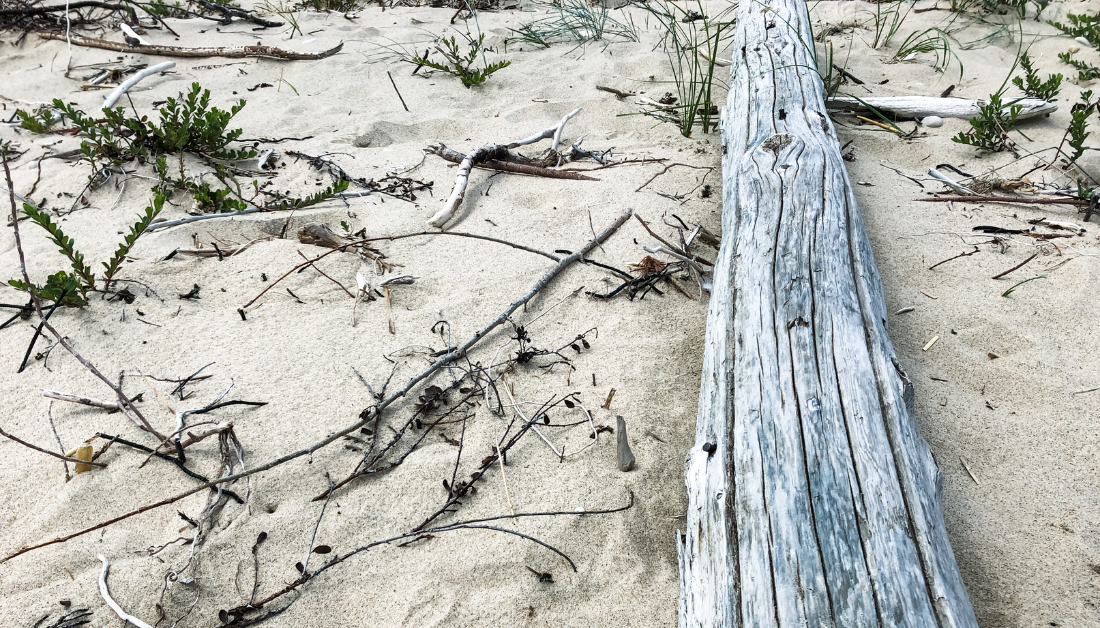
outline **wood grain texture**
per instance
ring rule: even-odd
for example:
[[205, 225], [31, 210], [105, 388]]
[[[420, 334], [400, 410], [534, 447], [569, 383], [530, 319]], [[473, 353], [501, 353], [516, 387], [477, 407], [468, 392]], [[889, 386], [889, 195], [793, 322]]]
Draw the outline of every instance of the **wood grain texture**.
[[809, 21], [803, 0], [779, 0], [770, 4], [744, 2], [740, 5], [728, 105], [722, 112], [724, 236], [716, 265], [707, 326], [696, 443], [685, 462], [689, 503], [685, 533], [678, 538], [681, 579], [679, 627], [977, 627], [944, 527], [939, 470], [912, 416], [912, 388], [893, 355], [881, 283], [824, 102], [824, 89], [815, 67]]

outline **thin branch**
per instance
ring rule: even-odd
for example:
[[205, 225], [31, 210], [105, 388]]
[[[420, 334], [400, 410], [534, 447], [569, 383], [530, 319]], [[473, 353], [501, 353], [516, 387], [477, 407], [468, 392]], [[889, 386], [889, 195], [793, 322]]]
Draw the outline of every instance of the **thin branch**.
[[478, 331], [464, 343], [437, 359], [434, 363], [377, 405], [363, 410], [355, 423], [330, 435], [323, 439], [304, 448], [244, 471], [212, 480], [194, 488], [94, 525], [85, 529], [25, 547], [3, 558], [1, 563], [38, 548], [64, 542], [150, 510], [174, 503], [189, 496], [217, 485], [233, 481], [265, 471], [300, 457], [309, 455], [364, 426], [396, 401], [409, 393], [416, 385], [432, 376], [440, 369], [463, 356], [475, 345], [505, 321], [517, 310], [529, 301], [566, 268], [586, 255], [593, 249], [612, 235], [632, 214], [632, 210], [627, 209], [601, 233], [576, 252], [564, 258], [533, 285], [526, 294], [511, 304], [501, 315]]
[[[289, 51], [269, 46], [245, 46], [189, 48], [157, 45], [131, 47], [129, 44], [71, 34], [71, 44], [120, 52], [175, 57], [226, 57], [230, 58], [259, 57], [287, 60], [318, 60], [334, 55], [342, 49], [343, 41], [333, 48], [317, 53], [306, 53]], [[66, 34], [46, 31], [38, 33], [39, 38], [66, 41]]]
[[66, 462], [71, 462], [81, 464], [85, 464], [105, 468], [107, 464], [86, 461], [68, 457], [42, 448], [25, 441], [7, 432], [0, 426], [0, 436], [3, 436], [15, 442], [23, 445], [29, 448], [62, 460]]

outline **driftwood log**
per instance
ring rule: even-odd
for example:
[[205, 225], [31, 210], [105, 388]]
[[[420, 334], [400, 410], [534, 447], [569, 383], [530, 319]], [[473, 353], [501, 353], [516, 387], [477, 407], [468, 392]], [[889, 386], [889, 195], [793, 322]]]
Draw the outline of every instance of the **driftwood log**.
[[721, 117], [724, 186], [723, 239], [715, 270], [706, 333], [696, 441], [685, 463], [689, 503], [685, 533], [677, 537], [681, 575], [679, 627], [977, 627], [976, 620], [943, 525], [940, 472], [912, 416], [912, 387], [895, 358], [888, 334], [882, 287], [824, 101], [824, 87], [816, 71], [809, 17], [803, 0], [740, 3], [728, 104]]

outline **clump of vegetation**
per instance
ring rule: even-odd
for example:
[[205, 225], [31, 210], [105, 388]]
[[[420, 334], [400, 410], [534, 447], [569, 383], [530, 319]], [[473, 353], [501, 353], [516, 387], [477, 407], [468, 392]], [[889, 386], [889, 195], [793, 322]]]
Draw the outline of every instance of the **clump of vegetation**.
[[1100, 11], [1094, 16], [1068, 14], [1067, 17], [1069, 24], [1065, 24], [1053, 21], [1046, 22], [1073, 37], [1084, 37], [1092, 46], [1100, 48]]
[[302, 9], [311, 9], [317, 11], [325, 11], [346, 13], [358, 8], [358, 0], [301, 0], [297, 6]]
[[1100, 68], [1093, 66], [1081, 61], [1072, 58], [1069, 52], [1058, 54], [1060, 60], [1075, 68], [1078, 72], [1078, 80], [1083, 81], [1100, 78]]
[[[59, 99], [53, 100], [53, 107], [71, 121], [84, 139], [81, 144], [81, 153], [98, 170], [101, 164], [115, 164], [136, 159], [145, 160], [148, 156], [188, 152], [219, 159], [242, 159], [256, 156], [256, 152], [250, 149], [235, 149], [228, 146], [243, 134], [241, 129], [227, 130], [231, 120], [246, 105], [243, 99], [226, 111], [209, 105], [210, 92], [194, 82], [187, 95], [169, 99], [159, 110], [159, 124], [150, 122], [147, 117], [128, 118], [122, 107], [103, 109], [103, 120], [87, 116], [81, 111]], [[24, 127], [34, 131], [27, 123], [27, 118], [22, 118]]]
[[621, 21], [611, 17], [609, 10], [601, 4], [594, 4], [586, 0], [562, 0], [550, 6], [551, 16], [524, 24], [512, 31], [517, 35], [511, 41], [520, 41], [547, 48], [553, 43], [573, 41], [581, 43], [605, 39], [637, 42], [640, 38], [638, 30], [630, 18]]
[[1019, 105], [1010, 103], [1004, 105], [1001, 92], [990, 95], [988, 104], [980, 108], [979, 115], [969, 121], [972, 128], [965, 132], [961, 132], [950, 139], [955, 142], [991, 152], [1003, 151], [1011, 145], [1008, 133], [1016, 128], [1019, 114], [1023, 108]]
[[690, 138], [697, 122], [701, 123], [703, 132], [707, 133], [717, 127], [718, 107], [713, 97], [715, 67], [718, 55], [733, 34], [734, 19], [726, 19], [732, 7], [714, 16], [705, 15], [702, 0], [697, 0], [696, 10], [678, 4], [670, 0], [655, 0], [642, 5], [664, 28], [663, 45], [672, 68], [673, 79], [676, 86], [678, 104], [667, 107], [678, 113], [681, 133]]
[[1063, 74], [1050, 74], [1046, 80], [1042, 80], [1034, 68], [1026, 50], [1020, 56], [1018, 61], [1020, 66], [1025, 71], [1025, 76], [1012, 78], [1012, 82], [1028, 96], [1054, 102], [1058, 95], [1063, 78]]
[[[76, 248], [75, 241], [64, 233], [47, 213], [29, 204], [23, 204], [23, 212], [32, 221], [46, 231], [50, 240], [59, 247], [59, 252], [69, 261], [72, 271], [61, 270], [48, 276], [43, 285], [29, 284], [15, 278], [7, 283], [14, 288], [34, 295], [39, 298], [71, 307], [79, 307], [87, 303], [87, 293], [94, 290], [97, 279], [94, 272], [85, 262], [84, 255]], [[103, 292], [109, 292], [117, 274], [136, 242], [162, 210], [165, 197], [157, 193], [151, 206], [147, 207], [108, 261], [103, 263]]]
[[188, 19], [194, 15], [177, 0], [169, 4], [163, 0], [150, 0], [149, 3], [142, 5], [142, 9], [150, 14], [163, 18], [171, 18]]
[[55, 110], [48, 107], [42, 107], [38, 111], [31, 113], [20, 109], [16, 111], [16, 115], [20, 121], [20, 127], [35, 133], [43, 134], [51, 132], [53, 126], [63, 119]]
[[504, 60], [490, 63], [485, 59], [484, 34], [480, 32], [476, 38], [468, 31], [462, 34], [465, 41], [466, 52], [462, 52], [462, 47], [454, 36], [438, 38], [435, 48], [444, 58], [445, 62], [438, 62], [428, 58], [428, 55], [420, 56], [412, 56], [409, 60], [414, 63], [438, 70], [452, 75], [460, 79], [463, 85], [467, 88], [484, 83], [492, 74], [510, 65], [510, 61]]
[[[912, 2], [906, 3], [890, 3], [878, 2], [873, 16], [875, 33], [872, 45], [875, 49], [888, 45], [893, 36], [897, 34], [904, 20], [916, 4]], [[906, 6], [904, 14], [901, 10], [902, 4]], [[888, 6], [884, 9], [883, 4]]]
[[959, 64], [959, 77], [962, 78], [964, 70], [963, 64], [953, 49], [949, 33], [938, 27], [934, 27], [912, 33], [902, 42], [894, 58], [895, 61], [906, 61], [920, 53], [932, 53], [936, 55], [936, 62], [933, 68], [940, 71], [946, 71], [952, 58]]
[[1062, 140], [1070, 145], [1074, 152], [1062, 158], [1066, 168], [1074, 164], [1086, 152], [1085, 140], [1091, 134], [1088, 130], [1088, 119], [1096, 110], [1100, 100], [1092, 101], [1093, 92], [1089, 90], [1081, 93], [1082, 101], [1074, 105], [1071, 109], [1071, 122]]

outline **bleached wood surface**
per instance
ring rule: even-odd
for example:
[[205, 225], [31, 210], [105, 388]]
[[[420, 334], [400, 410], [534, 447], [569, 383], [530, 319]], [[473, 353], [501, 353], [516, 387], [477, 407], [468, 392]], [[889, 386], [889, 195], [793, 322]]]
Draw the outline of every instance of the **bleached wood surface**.
[[678, 538], [681, 574], [680, 627], [977, 627], [944, 527], [940, 473], [912, 415], [912, 387], [896, 360], [887, 333], [887, 318], [881, 284], [824, 102], [824, 90], [806, 42], [813, 41], [803, 0], [778, 0], [770, 3], [740, 3], [729, 100], [720, 120], [723, 140], [723, 243], [716, 263], [707, 326], [696, 441], [685, 462], [689, 502], [685, 533]]
[[[988, 101], [984, 99], [973, 100], [957, 98], [919, 97], [878, 97], [858, 98], [843, 96], [835, 96], [825, 101], [828, 109], [842, 109], [865, 110], [872, 108], [899, 116], [924, 118], [930, 116], [970, 119], [979, 115], [981, 107], [988, 105]], [[1057, 105], [1041, 99], [1029, 98], [1002, 98], [1002, 104], [1008, 106], [1021, 106], [1018, 119], [1025, 119], [1049, 114], [1057, 110]]]

